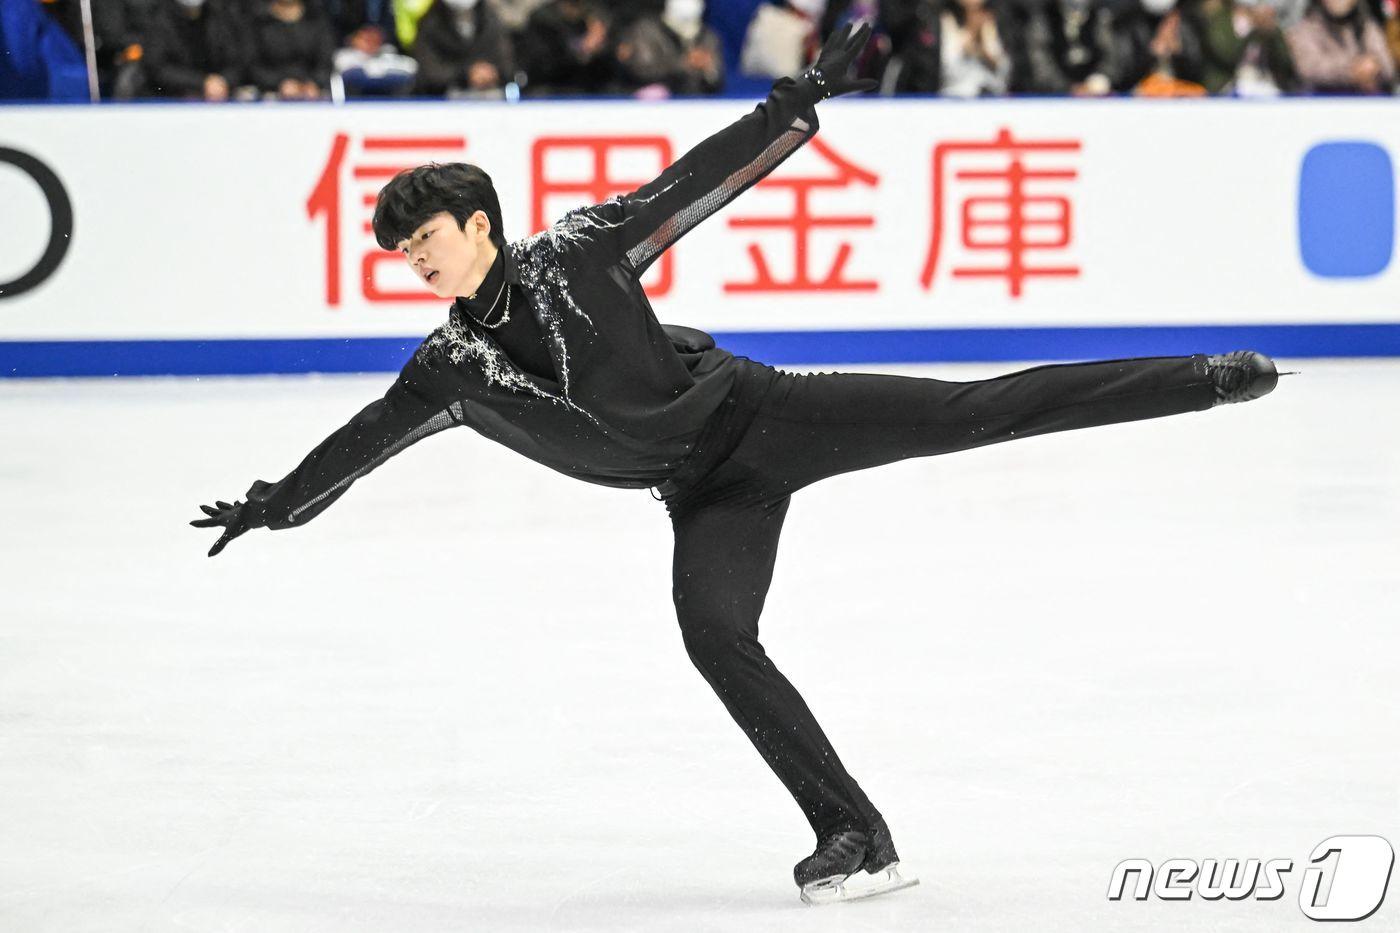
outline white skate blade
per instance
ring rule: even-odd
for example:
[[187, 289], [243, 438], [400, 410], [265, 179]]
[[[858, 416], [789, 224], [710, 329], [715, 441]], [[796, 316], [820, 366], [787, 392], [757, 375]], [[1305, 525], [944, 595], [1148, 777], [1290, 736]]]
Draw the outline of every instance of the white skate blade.
[[819, 906], [868, 898], [917, 885], [919, 881], [916, 877], [905, 878], [901, 876], [898, 867], [899, 863], [895, 862], [876, 873], [858, 872], [844, 878], [825, 879], [803, 886], [800, 893], [801, 900], [810, 906]]

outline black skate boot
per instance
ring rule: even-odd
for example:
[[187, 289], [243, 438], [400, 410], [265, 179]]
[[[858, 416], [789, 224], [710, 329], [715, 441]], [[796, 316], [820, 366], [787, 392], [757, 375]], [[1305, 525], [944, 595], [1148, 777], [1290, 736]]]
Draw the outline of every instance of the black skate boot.
[[1228, 354], [1207, 356], [1207, 370], [1214, 385], [1216, 396], [1215, 406], [1257, 399], [1271, 392], [1276, 386], [1279, 374], [1274, 363], [1269, 357], [1254, 351], [1236, 351]]
[[809, 889], [839, 884], [860, 868], [865, 860], [870, 837], [857, 829], [830, 834], [819, 843], [813, 853], [799, 862], [794, 868], [794, 879], [803, 891], [803, 900], [809, 902], [807, 895]]
[[898, 872], [898, 856], [883, 818], [877, 818], [867, 833], [854, 830], [831, 834], [824, 838], [812, 855], [798, 863], [794, 869], [794, 877], [801, 890], [800, 897], [805, 904], [817, 905], [869, 897], [918, 884], [918, 878], [903, 879]]
[[890, 865], [897, 866], [899, 858], [892, 841], [892, 837], [882, 816], [878, 818], [870, 825], [870, 842], [861, 869], [872, 874], [885, 870]]

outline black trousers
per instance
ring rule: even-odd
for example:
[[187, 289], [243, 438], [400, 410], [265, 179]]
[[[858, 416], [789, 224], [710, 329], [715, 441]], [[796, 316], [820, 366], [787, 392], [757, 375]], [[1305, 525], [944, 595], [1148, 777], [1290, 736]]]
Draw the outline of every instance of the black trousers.
[[722, 459], [664, 491], [675, 535], [673, 594], [684, 645], [691, 660], [801, 808], [819, 839], [833, 831], [865, 827], [880, 815], [842, 763], [797, 690], [776, 667], [758, 640], [758, 622], [772, 577], [780, 534], [792, 493], [822, 478], [914, 457], [932, 456], [1038, 435], [1209, 409], [1215, 400], [1204, 354], [1043, 366], [980, 381], [956, 382], [891, 375], [847, 374], [796, 375], [745, 361], [765, 371], [752, 420], [731, 439]]

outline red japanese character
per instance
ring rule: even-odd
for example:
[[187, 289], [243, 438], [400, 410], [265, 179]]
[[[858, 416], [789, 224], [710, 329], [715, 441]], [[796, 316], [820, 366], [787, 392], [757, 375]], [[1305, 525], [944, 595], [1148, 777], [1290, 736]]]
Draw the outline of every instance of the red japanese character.
[[[1075, 168], [1030, 168], [1025, 160], [1031, 154], [1079, 152], [1081, 144], [1074, 140], [1016, 141], [1008, 129], [1002, 128], [993, 140], [944, 142], [933, 149], [932, 243], [919, 281], [926, 290], [931, 288], [944, 247], [944, 209], [948, 201], [948, 161], [955, 158], [990, 167], [957, 170], [952, 176], [965, 189], [958, 213], [960, 246], [971, 253], [996, 252], [1004, 254], [996, 266], [954, 266], [951, 273], [954, 278], [1005, 278], [1012, 297], [1021, 297], [1025, 280], [1031, 277], [1077, 277], [1081, 271], [1077, 265], [1032, 265], [1028, 260], [1027, 251], [1063, 250], [1072, 240], [1072, 203], [1066, 196], [1028, 192], [1028, 186], [1051, 181], [1067, 182], [1078, 177]], [[1049, 230], [1039, 238], [1033, 235], [1035, 230]]]
[[[531, 152], [531, 233], [537, 232], [548, 227], [547, 218], [582, 204], [597, 204], [614, 195], [628, 193], [642, 186], [672, 162], [672, 151], [669, 139], [661, 136], [548, 136], [535, 139]], [[668, 253], [661, 258], [658, 276], [644, 283], [649, 297], [656, 298], [668, 293], [673, 283], [673, 255]], [[550, 156], [580, 159], [587, 167], [581, 175], [561, 178], [556, 162]], [[618, 157], [635, 159], [640, 157], [645, 167], [637, 177], [626, 177], [614, 168]], [[558, 209], [553, 212], [546, 210], [550, 205]]]
[[779, 228], [791, 230], [794, 236], [794, 272], [791, 280], [776, 281], [761, 249], [757, 243], [749, 243], [748, 253], [754, 263], [755, 278], [746, 282], [725, 282], [725, 292], [860, 291], [875, 291], [879, 287], [876, 281], [844, 279], [842, 275], [853, 248], [851, 242], [842, 242], [831, 267], [819, 281], [809, 271], [809, 238], [813, 230], [819, 228], [868, 228], [875, 224], [871, 215], [813, 215], [809, 198], [815, 189], [842, 189], [857, 184], [872, 188], [878, 184], [878, 176], [848, 161], [815, 136], [809, 145], [835, 172], [824, 176], [771, 176], [758, 184], [757, 189], [789, 189], [793, 195], [792, 215], [780, 217], [737, 217], [729, 220], [730, 228]]
[[[357, 206], [367, 210], [359, 232], [370, 236], [355, 243], [365, 249], [359, 264], [362, 293], [366, 300], [373, 302], [438, 301], [437, 296], [420, 290], [392, 291], [378, 286], [377, 269], [384, 262], [403, 263], [401, 254], [380, 248], [373, 238], [372, 213], [381, 184], [401, 171], [418, 166], [423, 160], [416, 155], [408, 161], [389, 163], [374, 161], [380, 153], [431, 150], [456, 160], [467, 146], [464, 137], [366, 137], [361, 140], [360, 162], [352, 165], [352, 179], [362, 184], [351, 192], [357, 197]], [[342, 172], [351, 141], [347, 134], [336, 135], [325, 167], [306, 203], [308, 217], [326, 216], [326, 304], [335, 307], [341, 303], [343, 229], [341, 224]]]

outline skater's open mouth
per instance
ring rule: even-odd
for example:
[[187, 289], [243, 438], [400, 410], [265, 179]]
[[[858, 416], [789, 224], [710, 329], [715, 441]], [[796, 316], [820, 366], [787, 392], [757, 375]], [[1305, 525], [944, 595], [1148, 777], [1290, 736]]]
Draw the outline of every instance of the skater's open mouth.
[[428, 273], [425, 278], [427, 282], [432, 283], [434, 279], [439, 273], [435, 270]]

